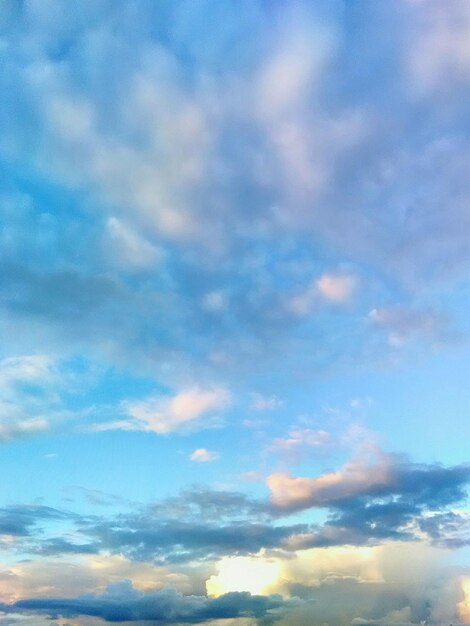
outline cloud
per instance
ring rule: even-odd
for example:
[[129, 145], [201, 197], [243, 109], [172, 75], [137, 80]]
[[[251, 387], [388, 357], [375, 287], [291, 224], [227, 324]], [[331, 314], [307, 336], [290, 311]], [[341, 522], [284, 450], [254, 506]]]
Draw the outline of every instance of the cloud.
[[292, 428], [289, 432], [287, 437], [279, 437], [272, 440], [268, 447], [268, 451], [281, 455], [286, 461], [295, 462], [299, 460], [307, 453], [311, 453], [314, 451], [324, 451], [332, 446], [332, 438], [329, 432], [321, 430], [316, 430], [308, 428]]
[[[325, 548], [331, 546], [374, 546], [389, 541], [427, 541], [437, 546], [458, 548], [469, 544], [468, 516], [457, 507], [464, 501], [470, 480], [469, 466], [446, 467], [414, 464], [403, 458], [382, 453], [376, 462], [350, 462], [336, 472], [315, 478], [297, 479], [285, 474], [270, 476], [268, 480], [272, 490], [271, 502], [252, 498], [237, 492], [194, 489], [145, 507], [134, 504], [134, 511], [115, 515], [86, 517], [52, 509], [26, 507], [3, 509], [0, 518], [0, 531], [17, 537], [22, 550], [31, 554], [55, 555], [66, 554], [108, 554], [123, 555], [134, 561], [149, 561], [161, 564], [203, 563], [225, 556], [258, 554], [261, 550], [279, 550], [285, 555], [314, 548]], [[326, 520], [321, 523], [288, 523], [283, 519], [293, 512], [319, 506], [327, 511]], [[46, 535], [41, 529], [43, 519], [62, 520], [65, 525], [63, 532], [55, 532], [53, 527]]]
[[417, 97], [421, 98], [431, 95], [437, 96], [440, 89], [446, 91], [453, 87], [457, 87], [468, 82], [470, 75], [470, 49], [468, 43], [468, 33], [470, 29], [470, 13], [466, 2], [460, 0], [456, 3], [451, 12], [443, 11], [438, 2], [434, 0], [428, 7], [428, 18], [425, 22], [420, 20], [417, 25], [419, 30], [409, 51], [409, 70], [408, 77], [411, 86]]
[[109, 584], [123, 580], [131, 580], [134, 587], [142, 591], [151, 591], [171, 587], [186, 595], [204, 590], [204, 567], [202, 573], [183, 566], [174, 565], [170, 568], [158, 566], [150, 562], [133, 562], [120, 555], [86, 553], [60, 556], [48, 555], [44, 552], [41, 559], [33, 558], [0, 567], [0, 602], [11, 603], [22, 598], [43, 598], [46, 590], [47, 596], [60, 597], [75, 597], [80, 594], [103, 593]]
[[351, 274], [341, 274], [325, 273], [310, 283], [305, 290], [290, 298], [287, 303], [287, 308], [293, 313], [301, 317], [309, 315], [322, 303], [327, 303], [333, 305], [345, 305], [351, 301], [357, 289], [359, 282], [358, 278]]
[[0, 362], [0, 441], [5, 441], [30, 437], [48, 430], [53, 420], [61, 416], [63, 408], [59, 392], [67, 379], [67, 375], [64, 371], [60, 371], [58, 364], [50, 356], [37, 354], [3, 358]]
[[268, 476], [267, 483], [271, 490], [271, 503], [282, 515], [314, 507], [329, 509], [328, 519], [323, 525], [311, 526], [306, 533], [293, 534], [286, 543], [293, 549], [303, 549], [315, 546], [346, 545], [371, 545], [390, 539], [401, 541], [425, 537], [435, 545], [454, 547], [468, 544], [468, 521], [463, 513], [455, 509], [456, 505], [465, 499], [470, 481], [470, 469], [467, 464], [448, 468], [437, 465], [424, 465], [414, 464], [401, 457], [380, 453], [374, 463], [360, 458], [349, 462], [339, 470], [313, 478], [297, 478], [285, 473], [279, 473]]
[[[262, 3], [245, 3], [235, 14], [230, 2], [218, 8], [211, 2], [192, 11], [189, 28], [185, 11], [170, 6], [162, 17], [145, 1], [138, 17], [122, 2], [111, 11], [105, 2], [70, 17], [48, 6], [10, 12], [1, 74], [3, 135], [0, 154], [8, 167], [0, 209], [8, 227], [0, 233], [2, 253], [6, 259], [4, 320], [11, 336], [18, 336], [29, 350], [52, 345], [68, 355], [77, 353], [169, 377], [191, 370], [194, 381], [200, 355], [207, 369], [243, 370], [289, 344], [297, 357], [289, 372], [370, 358], [369, 333], [345, 306], [351, 302], [370, 310], [367, 293], [372, 283], [385, 294], [407, 287], [413, 309], [424, 285], [455, 285], [470, 260], [465, 239], [469, 190], [464, 174], [469, 149], [466, 135], [465, 90], [469, 84], [463, 55], [468, 12], [456, 2], [442, 10], [433, 2], [429, 19], [422, 3], [401, 2], [396, 6], [365, 4], [354, 10], [304, 3], [267, 9]], [[437, 76], [457, 91], [443, 101], [433, 86], [416, 95], [417, 75]], [[219, 34], [207, 51], [204, 25], [219, 14]], [[348, 320], [332, 334], [326, 315], [340, 306]], [[28, 187], [8, 174], [18, 165], [33, 175]], [[387, 41], [377, 37], [378, 24], [394, 23], [394, 34]], [[361, 80], [362, 70], [375, 79], [377, 58], [385, 69], [378, 80]], [[312, 323], [308, 336], [298, 327]], [[430, 48], [442, 50], [442, 55], [427, 54]], [[359, 277], [363, 303], [357, 297]]]
[[[83, 1], [72, 11], [56, 0], [1, 3], [0, 216], [2, 358], [0, 365], [0, 440], [29, 437], [65, 422], [64, 398], [72, 406], [85, 400], [70, 397], [68, 358], [107, 369], [105, 385], [92, 389], [97, 398], [112, 394], [113, 407], [97, 407], [102, 421], [93, 428], [172, 434], [214, 426], [232, 402], [228, 387], [266, 388], [268, 378], [284, 393], [292, 380], [313, 380], [336, 367], [362, 373], [383, 358], [382, 334], [393, 349], [411, 344], [408, 356], [415, 363], [416, 350], [449, 342], [453, 315], [465, 322], [470, 251], [468, 98], [470, 91], [470, 14], [466, 1], [278, 3], [239, 0], [170, 3]], [[312, 546], [371, 545], [417, 539], [452, 548], [469, 545], [468, 516], [461, 508], [468, 480], [467, 466], [418, 465], [402, 457], [384, 454], [356, 459], [317, 475], [305, 468], [299, 476], [280, 472], [270, 476], [271, 498], [197, 488], [131, 512], [78, 516], [33, 505], [1, 509], [0, 528], [16, 539], [4, 549], [24, 560], [14, 571], [25, 580], [26, 558], [38, 561], [30, 589], [50, 588], [51, 580], [40, 572], [47, 559], [57, 557], [56, 580], [67, 577], [69, 588], [51, 589], [65, 600], [78, 594], [78, 559], [126, 554], [130, 559], [177, 563], [198, 561], [209, 570], [212, 559], [248, 557], [265, 548], [296, 563]], [[290, 622], [348, 624], [355, 618], [380, 623], [430, 619], [455, 621], [446, 598], [440, 614], [437, 588], [464, 603], [454, 576], [447, 591], [445, 575], [423, 594], [377, 586], [372, 570], [384, 573], [371, 556], [358, 565], [349, 554], [324, 556], [324, 572], [313, 567], [325, 554], [319, 549], [301, 564], [306, 573], [288, 580], [306, 595], [319, 586], [316, 608]], [[296, 427], [272, 442], [272, 449], [290, 459], [328, 447], [325, 432]], [[143, 395], [123, 403], [113, 372], [118, 372]], [[279, 410], [279, 398], [253, 395], [252, 410]], [[312, 523], [288, 524], [288, 515], [313, 508]], [[97, 584], [96, 610], [102, 610], [103, 578], [92, 578], [88, 592]], [[148, 378], [175, 392], [148, 394]], [[113, 581], [128, 575], [117, 568], [105, 572]], [[408, 569], [417, 556], [399, 553]], [[199, 460], [211, 456], [211, 450], [199, 449]], [[345, 615], [334, 614], [339, 596]], [[328, 587], [336, 575], [343, 582]], [[20, 500], [14, 484], [7, 487]]]
[[[79, 566], [62, 568], [66, 582], [60, 580], [60, 569], [47, 563], [40, 582], [61, 595], [44, 597], [37, 588], [28, 596], [32, 579], [28, 571], [31, 563], [21, 564], [24, 584], [20, 598], [12, 598], [2, 610], [38, 617], [45, 613], [55, 616], [95, 615], [110, 621], [127, 616], [132, 621], [145, 615], [156, 621], [162, 605], [166, 605], [167, 615], [163, 620], [177, 622], [205, 620], [207, 612], [227, 610], [236, 620], [237, 610], [262, 622], [273, 620], [286, 624], [311, 623], [315, 625], [327, 622], [340, 624], [363, 623], [402, 623], [400, 617], [408, 616], [408, 622], [416, 625], [425, 620], [430, 623], [462, 623], [465, 619], [468, 580], [465, 570], [450, 565], [451, 560], [447, 551], [430, 547], [422, 543], [389, 543], [371, 548], [338, 547], [306, 550], [289, 559], [265, 554], [220, 560], [215, 564], [214, 575], [207, 577], [208, 587], [222, 598], [221, 604], [212, 605], [212, 599], [201, 592], [194, 593], [187, 576], [181, 575], [179, 592], [164, 586], [171, 583], [171, 574], [143, 563], [133, 568], [119, 557], [90, 557], [89, 567]], [[224, 588], [247, 584], [262, 587], [262, 579], [268, 584], [263, 596], [227, 593]], [[251, 562], [258, 562], [257, 579], [253, 568], [253, 578], [243, 581], [243, 574]], [[107, 590], [102, 586], [106, 576], [111, 575], [114, 582]], [[84, 585], [89, 591], [85, 595], [81, 590]], [[254, 606], [259, 607], [259, 613], [254, 614]], [[196, 608], [202, 606], [203, 616]], [[283, 595], [266, 595], [279, 592]], [[74, 572], [76, 584], [72, 582]]]
[[427, 338], [433, 343], [437, 343], [449, 337], [449, 333], [446, 327], [446, 321], [443, 316], [431, 311], [418, 311], [399, 306], [391, 307], [385, 307], [375, 308], [370, 311], [368, 315], [369, 320], [377, 327], [383, 329], [388, 332], [388, 343], [393, 347], [397, 348], [416, 338], [422, 337]]
[[283, 401], [276, 396], [265, 396], [259, 393], [251, 393], [252, 399], [252, 408], [257, 411], [262, 411], [273, 410], [282, 406], [283, 406]]
[[186, 489], [174, 496], [158, 502], [147, 509], [147, 514], [166, 517], [174, 516], [183, 519], [188, 519], [199, 522], [203, 520], [210, 522], [221, 522], [233, 518], [237, 519], [241, 518], [255, 520], [270, 518], [270, 511], [265, 502], [253, 498], [244, 493], [238, 491], [222, 490], [194, 486]]
[[86, 528], [84, 534], [97, 544], [100, 550], [107, 550], [117, 554], [124, 554], [127, 558], [140, 561], [152, 560], [158, 564], [183, 563], [197, 560], [204, 562], [223, 555], [256, 553], [263, 548], [276, 548], [284, 545], [288, 546], [287, 540], [297, 533], [305, 533], [308, 529], [307, 525], [275, 526], [266, 522], [232, 519], [224, 523], [210, 522], [201, 523], [191, 519], [163, 518], [159, 519], [148, 514], [139, 520], [130, 516], [124, 517], [119, 521], [104, 520]]
[[50, 520], [75, 520], [80, 518], [69, 512], [42, 505], [24, 504], [12, 505], [0, 509], [0, 534], [22, 537], [32, 536], [34, 527], [43, 522]]
[[[271, 501], [277, 508], [288, 510], [300, 510], [312, 507], [344, 507], [343, 516], [354, 515], [355, 502], [361, 504], [361, 498], [376, 499], [401, 497], [414, 505], [433, 506], [444, 506], [456, 501], [464, 496], [466, 485], [470, 480], [470, 466], [464, 465], [447, 468], [436, 465], [414, 465], [397, 456], [374, 450], [376, 459], [371, 462], [365, 458], [360, 458], [349, 461], [340, 470], [312, 478], [294, 477], [283, 473], [271, 474], [266, 481], [271, 491]], [[401, 502], [393, 499], [388, 503], [382, 505], [393, 507]]]
[[269, 594], [271, 589], [275, 587], [279, 580], [281, 572], [281, 560], [273, 558], [268, 558], [262, 554], [254, 556], [248, 556], [226, 557], [217, 562], [217, 573], [209, 578], [206, 582], [207, 593], [211, 596], [219, 596], [228, 592], [249, 592], [253, 594], [261, 594], [265, 595]]
[[343, 275], [325, 274], [316, 281], [316, 286], [318, 291], [325, 300], [335, 304], [343, 304], [349, 302], [353, 295], [358, 285], [358, 279], [352, 275]]
[[123, 581], [109, 586], [103, 595], [89, 595], [72, 598], [41, 598], [20, 600], [9, 606], [4, 605], [0, 608], [9, 611], [32, 611], [38, 613], [46, 613], [69, 617], [80, 615], [88, 615], [101, 618], [110, 622], [149, 620], [167, 624], [182, 623], [201, 623], [217, 619], [227, 619], [241, 617], [254, 617], [268, 623], [279, 618], [288, 607], [297, 604], [292, 600], [284, 600], [279, 596], [253, 596], [248, 593], [229, 593], [212, 599], [202, 596], [184, 596], [173, 589], [168, 589], [152, 592], [142, 592], [135, 589], [129, 581]]
[[162, 259], [162, 251], [132, 230], [132, 228], [121, 220], [115, 217], [109, 217], [106, 223], [110, 257], [117, 263], [132, 268], [149, 268], [157, 266]]
[[225, 310], [227, 306], [227, 299], [225, 294], [221, 291], [213, 291], [204, 295], [202, 303], [203, 308], [211, 312], [217, 312]]
[[8, 441], [14, 439], [20, 439], [29, 437], [45, 431], [49, 430], [50, 426], [49, 421], [43, 418], [34, 418], [30, 419], [20, 420], [12, 424], [0, 424], [0, 441]]
[[142, 401], [125, 403], [124, 408], [131, 419], [96, 424], [91, 428], [96, 431], [119, 429], [132, 431], [133, 430], [164, 434], [177, 431], [206, 428], [211, 427], [218, 412], [222, 412], [231, 405], [231, 395], [226, 389], [219, 387], [205, 389], [198, 387], [193, 387], [180, 392], [171, 398], [150, 397]]
[[219, 454], [215, 452], [208, 450], [204, 448], [200, 448], [195, 450], [190, 456], [190, 460], [197, 462], [211, 462], [216, 460], [219, 458]]
[[301, 509], [313, 506], [327, 506], [336, 502], [363, 495], [389, 488], [393, 485], [394, 477], [392, 470], [392, 459], [384, 455], [377, 462], [372, 465], [362, 460], [352, 461], [345, 465], [342, 470], [323, 475], [317, 478], [300, 478], [281, 473], [272, 474], [268, 477], [267, 482], [272, 494], [271, 498], [274, 505], [285, 509]]

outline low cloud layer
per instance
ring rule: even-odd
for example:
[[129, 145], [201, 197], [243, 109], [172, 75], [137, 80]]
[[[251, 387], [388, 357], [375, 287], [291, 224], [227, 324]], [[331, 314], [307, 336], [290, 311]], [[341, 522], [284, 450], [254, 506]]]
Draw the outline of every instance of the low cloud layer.
[[109, 622], [124, 622], [146, 620], [166, 624], [182, 623], [197, 624], [219, 619], [227, 619], [253, 617], [263, 623], [269, 623], [280, 618], [286, 609], [301, 602], [294, 600], [284, 600], [279, 596], [252, 596], [247, 593], [230, 593], [214, 598], [199, 596], [184, 596], [174, 590], [169, 589], [150, 593], [144, 593], [134, 589], [128, 581], [110, 586], [104, 595], [91, 595], [74, 598], [48, 599], [48, 598], [21, 600], [10, 606], [0, 605], [0, 609], [11, 612], [31, 611], [64, 617], [87, 616], [99, 617]]

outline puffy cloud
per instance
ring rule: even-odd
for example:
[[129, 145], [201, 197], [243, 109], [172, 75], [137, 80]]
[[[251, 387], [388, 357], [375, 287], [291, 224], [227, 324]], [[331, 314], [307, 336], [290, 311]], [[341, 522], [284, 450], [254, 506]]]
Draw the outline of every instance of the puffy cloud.
[[217, 573], [209, 578], [206, 583], [207, 593], [212, 596], [219, 596], [225, 593], [237, 591], [238, 592], [245, 591], [253, 594], [257, 594], [261, 593], [266, 594], [275, 586], [279, 579], [281, 572], [281, 562], [279, 559], [269, 558], [261, 554], [256, 556], [234, 557], [225, 557], [216, 563]]
[[[221, 603], [234, 619], [243, 605], [243, 614], [261, 621], [279, 620], [283, 623], [308, 623], [369, 624], [401, 623], [406, 615], [408, 623], [417, 624], [425, 620], [431, 623], [460, 623], [466, 619], [467, 583], [466, 571], [450, 566], [449, 553], [423, 544], [406, 542], [366, 548], [339, 547], [305, 550], [286, 560], [281, 553], [273, 557], [263, 553], [248, 557], [223, 558], [215, 564], [215, 573], [207, 579], [208, 591], [222, 599]], [[96, 566], [65, 568], [60, 581], [60, 567], [47, 567], [39, 579], [45, 588], [31, 587], [33, 579], [27, 569], [38, 565], [24, 563], [17, 568], [16, 575], [24, 570], [24, 585], [19, 596], [3, 597], [2, 610], [38, 617], [47, 612], [57, 617], [64, 616], [94, 615], [110, 621], [120, 621], [125, 614], [130, 620], [142, 619], [143, 615], [157, 620], [160, 605], [165, 604], [167, 615], [163, 620], [198, 622], [210, 619], [193, 613], [194, 606], [211, 607], [218, 612], [220, 604], [211, 605], [215, 599], [193, 591], [186, 576], [180, 575], [179, 592], [164, 586], [171, 585], [171, 578], [164, 570], [144, 564], [133, 566], [121, 558], [102, 557]], [[263, 594], [281, 593], [283, 597], [270, 595], [254, 596], [247, 593], [229, 593], [226, 589], [253, 587], [263, 588]], [[112, 574], [113, 584], [107, 590], [103, 587], [107, 574]], [[264, 598], [257, 600], [259, 612], [255, 613], [251, 598]], [[288, 599], [298, 595], [304, 600]], [[50, 590], [58, 594], [51, 598]]]
[[[343, 507], [345, 519], [349, 514], [353, 519], [355, 512], [355, 503], [361, 503], [361, 499], [369, 499], [372, 503], [375, 498], [385, 507], [390, 506], [391, 510], [401, 504], [396, 498], [402, 498], [411, 505], [434, 507], [445, 506], [464, 497], [466, 485], [470, 480], [470, 466], [464, 465], [448, 468], [437, 465], [415, 465], [399, 457], [374, 450], [376, 458], [372, 463], [366, 458], [353, 459], [347, 463], [338, 471], [325, 474], [315, 478], [293, 477], [288, 474], [280, 473], [269, 475], [267, 483], [271, 490], [271, 501], [277, 508], [288, 510], [299, 510], [312, 507]], [[392, 498], [387, 504], [382, 500]]]
[[219, 458], [219, 454], [215, 452], [207, 450], [206, 448], [198, 448], [192, 452], [189, 458], [193, 461], [197, 462], [201, 462], [203, 463], [215, 461]]
[[357, 287], [358, 279], [352, 275], [343, 275], [325, 274], [316, 281], [316, 286], [318, 291], [324, 299], [332, 303], [341, 304], [348, 302], [352, 297]]
[[351, 301], [355, 293], [359, 283], [358, 278], [351, 274], [341, 274], [325, 273], [317, 279], [311, 282], [309, 286], [302, 292], [290, 298], [287, 303], [287, 308], [293, 313], [302, 317], [310, 314], [323, 302], [335, 305], [345, 305]]
[[377, 493], [393, 486], [395, 479], [393, 472], [392, 459], [385, 455], [372, 465], [362, 460], [352, 460], [341, 470], [323, 475], [317, 478], [301, 478], [282, 473], [271, 474], [267, 479], [267, 483], [271, 491], [273, 504], [281, 508], [292, 509], [300, 509], [315, 506], [327, 506], [336, 502], [363, 495]]
[[459, 616], [463, 621], [470, 621], [470, 577], [466, 576], [462, 576], [461, 581], [462, 589], [464, 597], [458, 604]]

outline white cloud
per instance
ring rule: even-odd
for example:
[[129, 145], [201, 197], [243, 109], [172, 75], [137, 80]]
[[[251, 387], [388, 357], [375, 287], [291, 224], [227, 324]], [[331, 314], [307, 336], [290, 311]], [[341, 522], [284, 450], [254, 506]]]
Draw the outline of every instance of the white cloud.
[[358, 286], [358, 278], [349, 274], [323, 274], [316, 282], [316, 287], [319, 294], [326, 300], [335, 304], [343, 304], [349, 302], [352, 298]]
[[235, 556], [225, 557], [216, 563], [217, 574], [211, 576], [206, 582], [206, 588], [209, 596], [219, 596], [225, 593], [246, 591], [252, 594], [269, 594], [271, 589], [278, 581], [281, 569], [281, 561], [277, 559], [266, 557], [263, 554], [255, 556]]
[[46, 355], [27, 355], [23, 356], [6, 358], [0, 361], [0, 388], [3, 395], [13, 393], [13, 390], [25, 384], [33, 384], [42, 386], [49, 385], [57, 379], [57, 371], [54, 363], [52, 359]]
[[219, 413], [228, 408], [231, 403], [231, 393], [223, 387], [216, 387], [205, 389], [196, 386], [185, 390], [171, 397], [152, 396], [142, 401], [124, 403], [123, 408], [130, 418], [96, 424], [92, 427], [92, 431], [99, 431], [119, 429], [124, 430], [134, 430], [164, 434], [172, 432], [207, 428], [213, 426]]
[[190, 460], [196, 462], [202, 462], [202, 463], [215, 461], [219, 458], [219, 454], [215, 452], [209, 450], [205, 448], [198, 448], [189, 456]]
[[49, 429], [51, 418], [55, 418], [60, 411], [61, 404], [57, 388], [62, 379], [55, 363], [48, 355], [27, 355], [7, 358], [0, 361], [0, 441], [29, 437]]
[[19, 439], [29, 437], [42, 432], [49, 430], [50, 424], [48, 420], [44, 418], [32, 418], [30, 419], [26, 419], [18, 420], [12, 423], [0, 423], [0, 441], [7, 441], [13, 439]]
[[350, 303], [356, 293], [359, 283], [358, 278], [352, 274], [340, 273], [325, 273], [317, 279], [312, 280], [306, 288], [290, 298], [287, 303], [287, 307], [290, 312], [300, 317], [306, 316], [310, 314], [322, 303], [326, 303], [334, 305], [344, 305]]

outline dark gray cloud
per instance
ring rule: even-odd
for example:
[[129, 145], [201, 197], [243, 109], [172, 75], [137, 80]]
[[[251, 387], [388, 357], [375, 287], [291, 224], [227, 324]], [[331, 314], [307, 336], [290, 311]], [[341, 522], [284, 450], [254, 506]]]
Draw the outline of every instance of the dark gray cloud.
[[188, 623], [202, 623], [210, 620], [246, 617], [253, 617], [263, 623], [269, 623], [280, 618], [286, 610], [300, 604], [299, 600], [285, 600], [279, 596], [254, 596], [248, 593], [228, 593], [216, 598], [210, 598], [203, 596], [185, 596], [172, 589], [146, 593], [135, 590], [129, 581], [112, 585], [104, 595], [86, 595], [75, 598], [46, 598], [21, 600], [12, 605], [4, 605], [0, 607], [3, 611], [29, 611], [63, 617], [86, 616], [98, 617], [110, 622], [119, 622], [145, 620], [165, 624]]
[[0, 509], [0, 534], [26, 537], [33, 534], [34, 529], [43, 522], [47, 522], [53, 520], [77, 520], [81, 517], [69, 512], [42, 505], [12, 505]]
[[99, 554], [99, 544], [87, 543], [74, 543], [62, 537], [56, 537], [51, 539], [46, 539], [40, 542], [32, 544], [29, 548], [29, 551], [34, 554], [45, 556], [49, 555], [68, 554]]
[[450, 548], [457, 548], [470, 545], [470, 517], [466, 512], [456, 511], [447, 511], [449, 512], [438, 513], [425, 517], [419, 520], [419, 525], [422, 531], [428, 535], [435, 544]]
[[177, 497], [168, 498], [149, 507], [148, 512], [153, 513], [157, 516], [162, 515], [169, 517], [173, 516], [208, 521], [220, 521], [228, 518], [249, 519], [269, 519], [272, 515], [271, 507], [266, 503], [238, 491], [216, 490], [201, 486], [196, 486], [182, 491]]
[[211, 560], [227, 554], [246, 554], [255, 553], [264, 548], [280, 548], [291, 536], [308, 531], [308, 525], [302, 524], [287, 526], [277, 526], [244, 522], [236, 522], [221, 524], [210, 523], [200, 524], [173, 519], [161, 521], [152, 517], [142, 521], [133, 518], [110, 522], [106, 521], [84, 531], [103, 549], [125, 554], [129, 558], [140, 560], [154, 560], [158, 562], [175, 562], [197, 560]]

